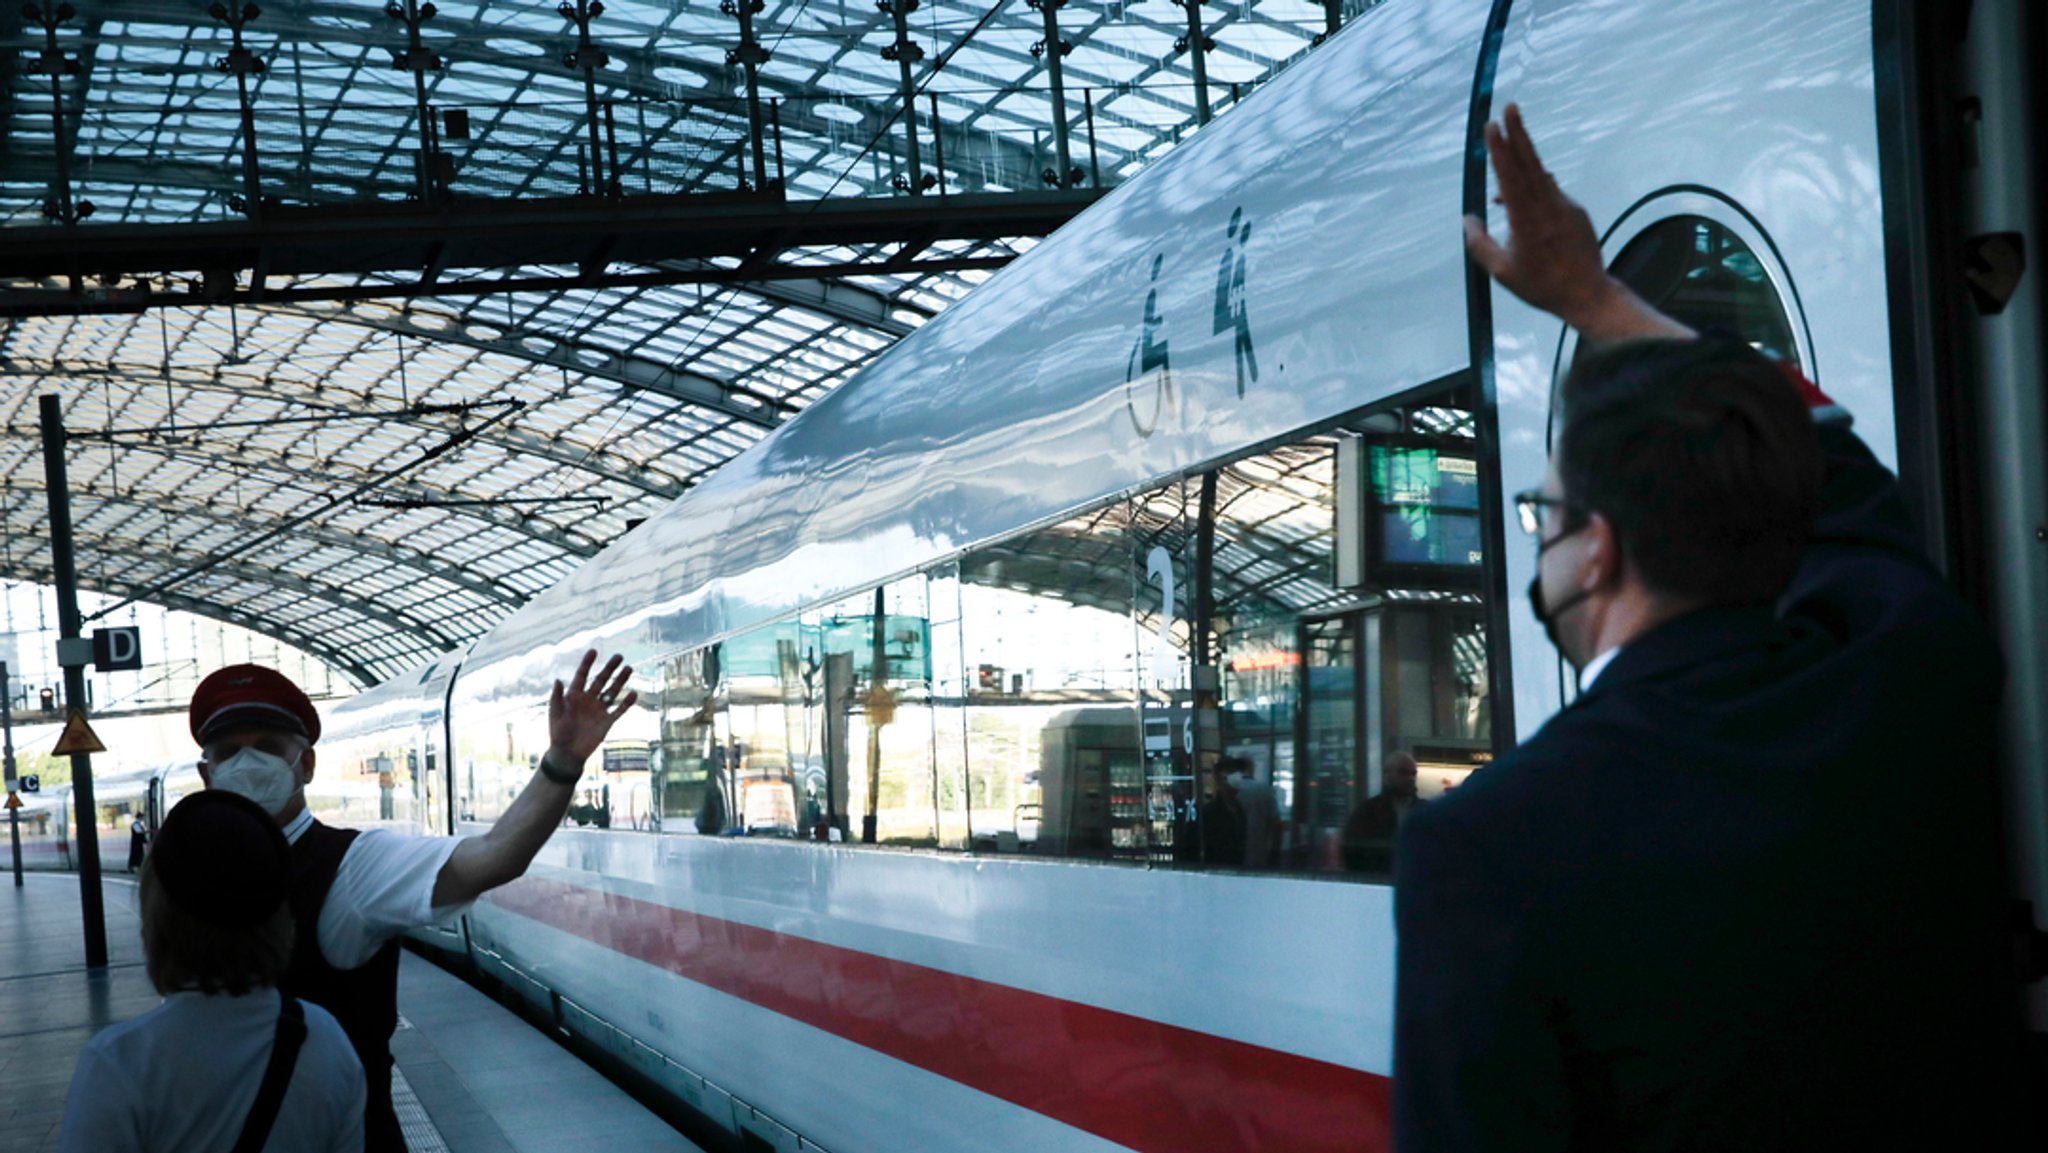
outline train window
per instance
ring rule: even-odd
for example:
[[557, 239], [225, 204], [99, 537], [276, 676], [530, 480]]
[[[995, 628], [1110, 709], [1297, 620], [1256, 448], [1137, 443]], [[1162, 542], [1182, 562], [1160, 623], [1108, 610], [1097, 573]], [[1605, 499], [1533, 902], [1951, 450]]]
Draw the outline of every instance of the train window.
[[[1472, 503], [1459, 496], [1477, 485], [1477, 444], [1471, 396], [1458, 389], [1232, 463], [1214, 473], [1212, 548], [1212, 660], [1219, 673], [1220, 750], [1234, 773], [1204, 780], [1204, 805], [1232, 809], [1244, 826], [1242, 867], [1387, 876], [1395, 834], [1407, 811], [1453, 787], [1491, 754], [1488, 649], [1477, 575], [1485, 538], [1442, 512]], [[1402, 564], [1370, 565], [1372, 555], [1404, 557]]]
[[800, 668], [813, 669], [814, 692], [803, 771], [792, 790], [806, 827], [836, 826], [842, 837], [862, 843], [924, 848], [937, 846], [941, 776], [934, 771], [935, 716], [927, 580], [921, 575], [894, 582], [872, 593], [844, 599], [804, 618], [810, 634], [795, 658]]
[[1762, 255], [1730, 225], [1703, 215], [1683, 214], [1663, 218], [1643, 229], [1622, 248], [1611, 267], [1615, 275], [1656, 308], [1697, 329], [1731, 332], [1759, 347], [1797, 359], [1798, 343], [1787, 309]]
[[410, 829], [416, 816], [414, 803], [417, 786], [417, 754], [412, 745], [414, 733], [410, 727], [387, 727], [368, 732], [349, 740], [336, 742], [322, 758], [321, 771], [307, 791], [308, 808], [322, 821], [341, 826], [367, 828], [383, 826]]
[[658, 761], [655, 779], [655, 803], [662, 831], [719, 834], [729, 826], [720, 780], [725, 742], [722, 737], [724, 692], [720, 646], [713, 645], [664, 662]]
[[458, 731], [459, 820], [492, 823], [502, 814], [533, 774], [549, 743], [545, 713], [527, 709], [509, 709]]
[[[976, 850], [1142, 861], [1179, 866], [1386, 875], [1398, 826], [1411, 806], [1441, 794], [1490, 757], [1489, 654], [1477, 572], [1485, 539], [1448, 514], [1477, 483], [1477, 439], [1470, 395], [1452, 390], [1171, 483], [967, 555], [958, 585], [967, 716], [966, 759], [972, 844]], [[1363, 518], [1344, 530], [1338, 492], [1371, 488], [1371, 464], [1391, 450], [1402, 462], [1371, 530], [1399, 536], [1401, 564], [1370, 567]]]
[[[1134, 647], [1133, 598], [1145, 570], [1134, 553], [1131, 503], [1119, 501], [1041, 530], [979, 549], [960, 561], [958, 582], [970, 834], [976, 851], [1134, 859], [1150, 856], [1152, 834], [1146, 811]], [[1160, 595], [1157, 582], [1150, 586], [1154, 604]]]
[[928, 635], [930, 658], [930, 697], [933, 738], [933, 773], [939, 845], [944, 848], [967, 849], [971, 835], [968, 807], [967, 667], [964, 660], [959, 565], [952, 563], [927, 572]]
[[[926, 577], [919, 575], [764, 626], [669, 663], [661, 745], [661, 810], [668, 829], [921, 847], [941, 844], [940, 806], [950, 804], [950, 843], [964, 845], [964, 808], [958, 774], [962, 756], [951, 754], [952, 777], [935, 769], [935, 744], [949, 711], [937, 698]], [[944, 620], [951, 629], [957, 667], [957, 620]], [[950, 712], [957, 730], [959, 707], [956, 697]]]
[[805, 665], [800, 648], [807, 632], [797, 620], [787, 620], [750, 630], [720, 645], [720, 661], [727, 688], [725, 712], [730, 734], [714, 752], [712, 761], [719, 798], [712, 806], [724, 814], [727, 829], [762, 835], [795, 836], [809, 827], [806, 810], [818, 793], [810, 771], [816, 747], [805, 727]]

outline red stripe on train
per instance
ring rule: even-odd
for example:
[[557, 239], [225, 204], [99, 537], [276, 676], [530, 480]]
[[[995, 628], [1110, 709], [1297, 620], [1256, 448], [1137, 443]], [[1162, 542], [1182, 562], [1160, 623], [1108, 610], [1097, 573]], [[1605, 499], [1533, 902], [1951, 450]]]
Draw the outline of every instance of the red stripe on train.
[[527, 877], [490, 893], [487, 900], [514, 912], [1143, 1153], [1345, 1153], [1389, 1149], [1389, 1079], [1344, 1066], [611, 893]]

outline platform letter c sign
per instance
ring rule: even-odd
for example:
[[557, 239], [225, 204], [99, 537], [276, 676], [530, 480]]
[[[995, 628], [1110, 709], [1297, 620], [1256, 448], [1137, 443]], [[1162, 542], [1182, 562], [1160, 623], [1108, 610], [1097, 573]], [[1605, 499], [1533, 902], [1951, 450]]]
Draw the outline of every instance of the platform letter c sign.
[[1162, 605], [1154, 641], [1153, 664], [1153, 680], [1162, 684], [1166, 679], [1166, 669], [1171, 668], [1171, 627], [1175, 618], [1175, 580], [1172, 556], [1164, 546], [1154, 546], [1149, 552], [1147, 562], [1148, 579], [1161, 587]]

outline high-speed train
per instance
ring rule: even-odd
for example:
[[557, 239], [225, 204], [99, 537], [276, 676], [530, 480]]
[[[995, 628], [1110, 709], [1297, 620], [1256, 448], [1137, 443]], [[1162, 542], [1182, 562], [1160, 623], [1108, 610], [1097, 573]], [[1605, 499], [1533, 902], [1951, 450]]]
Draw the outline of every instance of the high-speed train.
[[[1938, 546], [1971, 516], [2020, 695], [2039, 688], [2041, 560], [2001, 541], [2043, 491], [2037, 436], [2040, 390], [2011, 387], [2039, 357], [2035, 287], [1948, 337], [1922, 212], [1928, 192], [1909, 5], [1852, 0], [1388, 0], [476, 643], [331, 710], [320, 771], [379, 782], [379, 818], [450, 836], [486, 827], [525, 782], [548, 743], [544, 701], [586, 648], [625, 653], [640, 692], [533, 869], [423, 939], [470, 963], [746, 1145], [781, 1150], [1329, 1151], [1387, 1147], [1394, 967], [1387, 836], [1366, 809], [1394, 752], [1417, 758], [1424, 804], [1540, 725], [1568, 692], [1554, 653], [1520, 600], [1536, 552], [1504, 527], [1504, 495], [1541, 477], [1554, 382], [1574, 353], [1569, 333], [1486, 283], [1465, 261], [1459, 217], [1489, 210], [1481, 127], [1508, 99], [1521, 103], [1552, 172], [1591, 211], [1618, 272], [1666, 311], [1782, 351], [1847, 407], [1881, 458], [1900, 464]], [[1965, 338], [1987, 370], [1970, 460], [1953, 456], [1957, 418], [1927, 374]], [[2021, 871], [2041, 893], [2040, 773], [2011, 774]], [[2023, 141], [1987, 111], [1974, 162], [1987, 189]], [[1972, 29], [1987, 71], [2016, 68], [2017, 38]], [[1984, 232], [2021, 207], [1988, 192], [1960, 208]], [[1979, 459], [1988, 461], [1981, 500], [1941, 497]], [[2017, 748], [2042, 724], [2035, 701], [2010, 709]]]
[[[195, 757], [156, 765], [94, 774], [94, 800], [97, 813], [98, 851], [104, 873], [125, 871], [130, 856], [132, 819], [142, 818], [148, 838], [153, 838], [165, 815], [182, 797], [203, 787]], [[363, 771], [351, 776], [337, 772], [322, 774], [306, 789], [308, 807], [322, 820], [347, 827], [416, 829], [411, 790], [398, 794], [388, 776], [380, 782], [376, 771], [382, 766], [371, 758]], [[15, 821], [24, 869], [70, 871], [78, 869], [73, 790], [69, 784], [21, 795], [22, 804]]]

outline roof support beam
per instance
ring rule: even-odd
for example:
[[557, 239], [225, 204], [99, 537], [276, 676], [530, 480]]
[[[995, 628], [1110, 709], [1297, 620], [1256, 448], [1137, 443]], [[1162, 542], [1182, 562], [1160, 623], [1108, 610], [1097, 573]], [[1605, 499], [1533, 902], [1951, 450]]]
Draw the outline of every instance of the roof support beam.
[[[0, 376], [53, 376], [67, 379], [108, 380], [142, 384], [167, 384], [199, 392], [217, 392], [344, 415], [350, 414], [350, 407], [310, 393], [298, 381], [278, 381], [272, 374], [256, 375], [204, 371], [184, 366], [164, 367], [133, 364], [75, 362], [63, 359], [38, 360], [0, 355]], [[665, 501], [679, 496], [693, 479], [675, 476], [609, 453], [601, 446], [557, 441], [519, 428], [499, 424], [476, 436], [479, 442], [494, 445], [511, 454], [535, 457], [592, 475], [619, 486]], [[441, 339], [433, 330], [420, 326], [420, 339]], [[333, 318], [349, 323], [362, 323], [350, 315]], [[453, 499], [460, 494], [444, 493], [441, 499]]]
[[[149, 593], [147, 585], [121, 580], [102, 580], [80, 573], [79, 585], [87, 590], [114, 597], [144, 599], [149, 603], [230, 623], [291, 644], [350, 674], [363, 688], [404, 670], [406, 662], [420, 663], [461, 644], [422, 630], [415, 624], [387, 614], [364, 612], [360, 606], [338, 598], [330, 591], [320, 599], [331, 601], [336, 607], [382, 625], [393, 634], [417, 639], [420, 655], [418, 662], [408, 656], [380, 660], [349, 652], [345, 646], [322, 638], [321, 630], [299, 628], [235, 605], [218, 603], [183, 592]], [[0, 575], [17, 580], [49, 585], [55, 577], [48, 568], [15, 564]], [[252, 582], [283, 587], [306, 583], [252, 578]]]
[[[173, 224], [108, 224], [87, 229], [35, 226], [12, 229], [0, 256], [0, 278], [38, 282], [83, 266], [104, 277], [206, 274], [197, 293], [134, 292], [105, 297], [20, 289], [0, 293], [0, 315], [27, 315], [249, 301], [237, 280], [267, 258], [272, 282], [265, 299], [291, 303], [378, 297], [466, 296], [593, 287], [573, 269], [573, 255], [599, 236], [619, 236], [610, 264], [648, 271], [604, 271], [596, 286], [638, 287], [685, 283], [729, 284], [876, 274], [992, 269], [1008, 263], [1008, 253], [934, 256], [898, 268], [857, 254], [885, 245], [939, 238], [988, 243], [1048, 233], [1099, 198], [1093, 189], [919, 198], [832, 200], [791, 204], [765, 194], [636, 198], [615, 203], [579, 198], [508, 203], [460, 200], [444, 206], [388, 204], [279, 209], [259, 223], [232, 220]], [[720, 261], [791, 250], [857, 253], [852, 259], [824, 257], [735, 271]], [[418, 272], [438, 262], [468, 274], [421, 284]], [[672, 261], [695, 261], [692, 271], [661, 267]]]
[[[583, 534], [574, 534], [554, 526], [534, 527], [529, 516], [508, 512], [487, 505], [449, 510], [536, 541], [580, 559], [595, 555], [605, 543]], [[262, 477], [279, 492], [302, 492], [308, 501], [328, 499], [332, 494], [307, 485], [306, 470], [294, 462], [266, 453], [257, 453], [235, 446], [215, 446], [208, 455], [243, 469], [246, 475]], [[462, 492], [414, 482], [395, 480], [382, 482], [374, 495], [391, 499], [410, 499], [432, 505], [470, 498]], [[331, 459], [321, 463], [322, 470], [338, 476], [343, 486], [356, 487], [379, 480], [380, 472], [342, 464]], [[122, 445], [124, 452], [174, 456], [173, 447], [143, 443]]]
[[[337, 530], [313, 521], [289, 528], [291, 537], [317, 545], [365, 555], [456, 587], [511, 610], [521, 606], [528, 597], [525, 592], [469, 570], [448, 565], [427, 552], [370, 536]], [[284, 522], [252, 510], [223, 511], [167, 493], [115, 492], [100, 484], [75, 482], [70, 485], [74, 498], [87, 498], [103, 509], [130, 509], [138, 518], [165, 517], [173, 521], [196, 521], [239, 533], [260, 532], [281, 527]], [[134, 556], [162, 550], [166, 539], [181, 547], [173, 523], [154, 532], [96, 533], [88, 543], [88, 551], [114, 556]], [[39, 518], [16, 537], [40, 540], [43, 535]], [[4, 530], [13, 533], [22, 526], [6, 524]], [[40, 497], [40, 490], [16, 489]]]
[[[533, 362], [688, 403], [761, 428], [773, 428], [784, 416], [771, 400], [756, 399], [744, 389], [709, 376], [583, 342], [568, 333], [506, 326], [476, 319], [454, 318], [441, 329], [421, 322], [419, 316], [401, 307], [379, 301], [356, 301], [330, 304], [304, 303], [270, 308], [325, 319], [332, 319], [433, 342], [453, 344]], [[680, 481], [672, 489], [649, 490], [651, 495], [675, 496], [684, 487]]]

